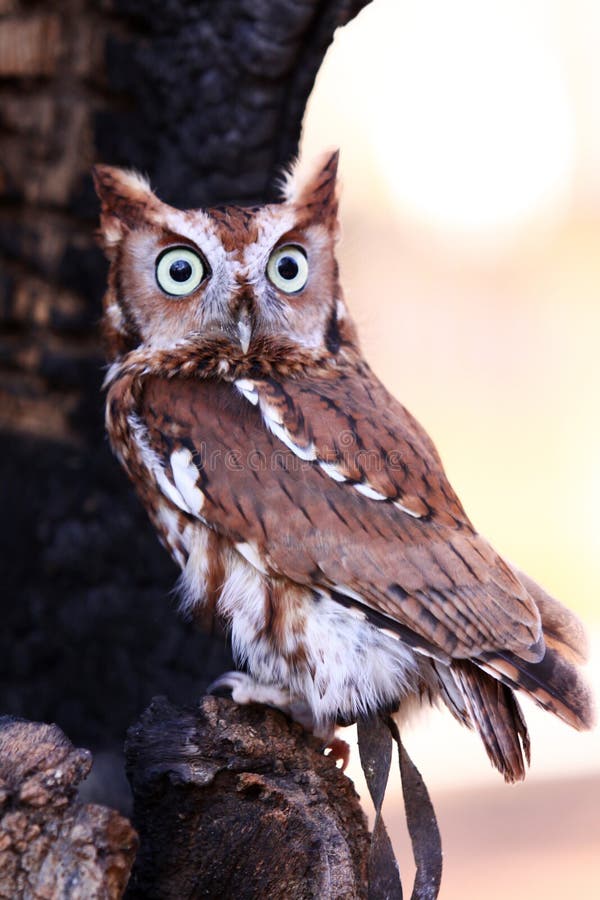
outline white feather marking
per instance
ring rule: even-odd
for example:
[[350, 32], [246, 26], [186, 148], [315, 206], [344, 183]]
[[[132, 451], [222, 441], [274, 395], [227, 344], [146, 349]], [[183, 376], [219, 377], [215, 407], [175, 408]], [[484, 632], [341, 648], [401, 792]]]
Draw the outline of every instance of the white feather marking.
[[236, 550], [256, 569], [266, 575], [266, 571], [262, 559], [259, 554], [257, 548], [246, 542], [235, 543]]
[[317, 456], [315, 447], [313, 442], [307, 447], [301, 447], [294, 442], [284, 426], [269, 418], [265, 415], [263, 410], [263, 416], [265, 423], [272, 433], [277, 437], [297, 456], [301, 459], [307, 461], [315, 461]]
[[379, 627], [379, 631], [383, 634], [395, 640], [400, 640], [398, 633], [389, 628]]
[[[282, 682], [275, 672], [270, 672], [266, 678], [254, 656], [259, 635], [264, 628], [265, 620], [265, 584], [263, 576], [237, 553], [232, 553], [227, 560], [226, 575], [218, 604], [218, 611], [229, 624], [234, 657], [238, 663], [249, 663], [249, 668], [254, 677], [263, 682]], [[278, 661], [273, 658], [272, 665]]]
[[171, 506], [161, 501], [157, 508], [156, 513], [158, 521], [164, 528], [169, 538], [174, 543], [180, 537], [179, 518], [177, 513], [173, 510]]
[[337, 482], [344, 482], [347, 480], [346, 477], [339, 469], [335, 464], [323, 461], [319, 461], [319, 465], [322, 470], [331, 478]]
[[437, 655], [433, 652], [416, 646], [412, 648], [415, 653], [423, 657], [430, 659], [432, 658], [441, 663], [447, 665], [448, 663], [448, 658], [442, 656], [441, 652]]
[[335, 591], [357, 601], [359, 603], [364, 606], [367, 605], [363, 597], [356, 592], [352, 589], [344, 585], [339, 585], [337, 584], [332, 587]]
[[209, 534], [208, 528], [199, 524], [191, 523], [184, 531], [184, 540], [189, 555], [179, 583], [181, 593], [180, 610], [185, 616], [191, 613], [194, 607], [204, 602], [206, 595], [206, 581], [208, 566], [207, 550]]
[[259, 395], [255, 384], [249, 379], [238, 379], [233, 383], [238, 390], [248, 401], [254, 405], [257, 405], [259, 400]]
[[266, 424], [270, 427], [273, 425], [284, 427], [284, 422], [278, 409], [270, 404], [262, 398], [260, 398], [260, 406], [262, 414]]
[[162, 468], [159, 466], [152, 470], [158, 485], [165, 496], [183, 511], [187, 513], [191, 512], [187, 504], [177, 489], [171, 482]]
[[197, 485], [200, 473], [197, 467], [192, 460], [192, 452], [187, 448], [181, 448], [172, 452], [170, 462], [176, 487], [192, 513], [198, 514], [202, 508], [204, 501], [204, 495]]
[[166, 547], [179, 566], [183, 570], [186, 565], [187, 559], [180, 549], [180, 543], [187, 549], [187, 543], [184, 538], [184, 534], [180, 526], [178, 514], [173, 510], [171, 506], [161, 501], [156, 510], [156, 518], [167, 534], [164, 542]]
[[109, 367], [104, 378], [102, 388], [105, 389], [109, 387], [117, 378], [121, 374], [122, 368], [122, 361], [118, 360], [118, 361], [112, 363]]
[[376, 490], [369, 485], [365, 483], [355, 483], [353, 486], [358, 492], [371, 499], [379, 501], [388, 499], [387, 496]]
[[393, 505], [398, 509], [403, 512], [415, 518], [421, 518], [421, 514], [404, 506], [397, 500], [393, 501]]
[[252, 330], [250, 322], [243, 318], [238, 321], [238, 336], [241, 348], [243, 353], [246, 353], [248, 349], [252, 334]]
[[163, 494], [184, 512], [190, 513], [191, 511], [181, 494], [167, 476], [160, 460], [150, 444], [146, 429], [138, 417], [131, 414], [128, 418], [128, 423], [131, 430], [143, 464], [156, 481]]

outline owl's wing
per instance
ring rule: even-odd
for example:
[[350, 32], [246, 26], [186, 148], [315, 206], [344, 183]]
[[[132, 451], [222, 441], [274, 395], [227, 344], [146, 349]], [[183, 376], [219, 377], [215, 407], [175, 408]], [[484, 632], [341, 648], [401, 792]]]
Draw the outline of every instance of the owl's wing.
[[411, 416], [385, 392], [373, 376], [348, 374], [334, 379], [296, 379], [287, 384], [246, 380], [236, 387], [214, 381], [146, 379], [139, 413], [168, 480], [188, 501], [189, 510], [238, 545], [241, 552], [259, 567], [312, 587], [329, 589], [342, 604], [359, 604], [380, 627], [408, 629], [420, 647], [440, 658], [473, 658], [498, 649], [511, 650], [525, 660], [537, 661], [543, 653], [540, 619], [536, 606], [517, 577], [482, 537], [475, 533], [447, 481], [433, 445]]
[[[517, 575], [472, 527], [446, 479], [434, 446], [418, 424], [367, 371], [330, 379], [297, 378], [285, 383], [246, 380], [236, 386], [209, 380], [145, 378], [137, 406], [143, 454], [160, 490], [188, 514], [199, 518], [228, 540], [253, 566], [318, 590], [325, 590], [339, 603], [356, 608], [368, 620], [441, 663], [468, 660], [512, 688], [524, 688], [536, 701], [577, 728], [591, 727], [593, 715], [589, 690], [572, 660], [583, 649], [574, 616], [530, 581]], [[481, 695], [481, 681], [475, 669], [465, 670], [460, 679], [462, 694]], [[340, 452], [349, 436], [370, 456], [364, 464]], [[280, 416], [271, 416], [274, 395], [279, 398]], [[452, 679], [454, 670], [442, 667]]]

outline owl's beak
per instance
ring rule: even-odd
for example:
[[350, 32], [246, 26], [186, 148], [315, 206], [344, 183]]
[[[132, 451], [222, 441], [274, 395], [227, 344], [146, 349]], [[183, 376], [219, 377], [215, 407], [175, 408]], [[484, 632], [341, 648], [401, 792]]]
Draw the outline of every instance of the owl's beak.
[[244, 303], [239, 310], [237, 318], [237, 329], [239, 342], [243, 353], [247, 352], [250, 342], [252, 334], [252, 319], [247, 305]]

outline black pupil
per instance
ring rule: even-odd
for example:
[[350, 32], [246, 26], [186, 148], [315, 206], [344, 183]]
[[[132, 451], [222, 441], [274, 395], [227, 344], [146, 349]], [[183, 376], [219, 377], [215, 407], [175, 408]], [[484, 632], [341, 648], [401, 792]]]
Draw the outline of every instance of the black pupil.
[[186, 259], [176, 259], [171, 265], [169, 269], [170, 277], [175, 281], [181, 283], [189, 280], [192, 274], [192, 266]]
[[292, 256], [284, 256], [277, 262], [277, 269], [280, 276], [286, 280], [293, 280], [297, 275], [299, 271], [299, 267], [297, 262]]

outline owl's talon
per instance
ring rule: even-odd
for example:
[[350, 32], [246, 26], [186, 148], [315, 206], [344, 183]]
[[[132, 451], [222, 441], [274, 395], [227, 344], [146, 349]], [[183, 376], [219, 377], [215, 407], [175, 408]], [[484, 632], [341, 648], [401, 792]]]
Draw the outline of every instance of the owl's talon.
[[208, 693], [220, 696], [227, 696], [240, 705], [256, 704], [266, 705], [277, 709], [297, 722], [307, 731], [323, 739], [325, 753], [332, 756], [336, 762], [341, 761], [341, 768], [344, 772], [350, 759], [350, 747], [347, 742], [335, 737], [333, 733], [333, 726], [329, 724], [316, 729], [310, 708], [306, 702], [292, 697], [288, 691], [275, 685], [262, 685], [245, 672], [230, 671], [217, 678], [208, 688]]
[[225, 678], [221, 676], [209, 685], [207, 689], [208, 694], [229, 699], [233, 699], [233, 686], [227, 682]]
[[274, 685], [265, 685], [256, 681], [247, 673], [232, 671], [223, 674], [208, 687], [208, 693], [223, 696], [230, 696], [233, 701], [239, 705], [258, 704], [270, 706], [278, 709], [290, 716], [291, 699], [289, 692]]
[[336, 765], [338, 761], [342, 761], [341, 770], [343, 773], [349, 764], [350, 756], [350, 745], [345, 741], [339, 738], [334, 737], [326, 746], [324, 749], [325, 754], [334, 758]]
[[243, 673], [232, 672], [228, 672], [221, 675], [210, 684], [207, 689], [207, 693], [216, 696], [224, 696], [233, 699], [233, 695], [236, 685], [236, 676]]

